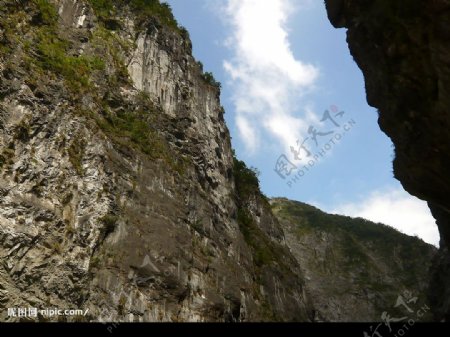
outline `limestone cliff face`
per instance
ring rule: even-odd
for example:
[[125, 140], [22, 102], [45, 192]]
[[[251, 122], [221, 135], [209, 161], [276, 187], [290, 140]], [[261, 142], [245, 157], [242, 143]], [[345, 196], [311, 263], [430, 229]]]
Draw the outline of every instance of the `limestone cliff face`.
[[[450, 112], [450, 50], [448, 46], [450, 14], [450, 3], [446, 0], [370, 1], [326, 0], [329, 19], [336, 28], [348, 28], [348, 41], [351, 53], [364, 73], [368, 103], [379, 109], [379, 126], [392, 140], [395, 145], [394, 173], [409, 193], [427, 201], [438, 225], [441, 236], [441, 245], [443, 250], [450, 245], [450, 178], [448, 174], [450, 166]], [[435, 293], [437, 317], [449, 316], [448, 298]], [[441, 259], [437, 259], [444, 270], [450, 265], [449, 256], [444, 254]]]
[[[307, 321], [312, 319], [312, 307], [303, 288], [299, 265], [286, 248], [278, 223], [270, 211], [265, 211], [257, 190], [251, 201], [237, 197], [230, 140], [219, 99], [219, 86], [204, 73], [191, 54], [191, 44], [186, 31], [177, 26], [167, 7], [154, 0], [141, 9], [142, 2], [65, 0], [55, 1], [42, 0], [17, 2], [0, 0], [0, 169], [0, 321], [18, 320], [6, 314], [7, 307], [68, 308], [90, 309], [86, 317], [58, 319], [97, 321], [247, 321], [271, 320]], [[245, 239], [238, 221], [238, 209], [245, 209], [263, 239], [285, 254], [285, 261], [266, 260], [260, 265], [254, 248]], [[274, 230], [279, 236], [268, 237]]]

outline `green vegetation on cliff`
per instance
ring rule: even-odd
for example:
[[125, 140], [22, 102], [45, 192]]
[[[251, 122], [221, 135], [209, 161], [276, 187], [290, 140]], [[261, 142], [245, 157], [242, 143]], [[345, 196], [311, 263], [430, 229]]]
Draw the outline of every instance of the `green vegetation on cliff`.
[[238, 207], [237, 220], [241, 231], [247, 244], [251, 247], [256, 265], [260, 266], [271, 263], [276, 257], [267, 237], [255, 223], [253, 218], [250, 213], [246, 204], [248, 202], [249, 198], [260, 193], [258, 176], [256, 169], [247, 167], [246, 163], [233, 156], [234, 163], [233, 172], [236, 186]]
[[[340, 321], [354, 317], [362, 319], [379, 319], [384, 310], [393, 315], [404, 315], [400, 308], [394, 308], [398, 296], [408, 291], [418, 298], [417, 308], [427, 303], [425, 291], [428, 281], [428, 271], [435, 248], [416, 237], [411, 237], [399, 232], [391, 227], [359, 218], [328, 214], [310, 205], [282, 198], [271, 200], [272, 209], [283, 228], [290, 248], [308, 277], [307, 287], [312, 293], [323, 319]], [[424, 320], [430, 319], [429, 313]], [[339, 310], [332, 309], [337, 305]]]
[[235, 180], [236, 188], [239, 199], [242, 200], [247, 199], [251, 195], [260, 191], [258, 175], [259, 174], [256, 168], [248, 168], [246, 164], [242, 161], [236, 158], [235, 154], [233, 157], [234, 164], [233, 169], [233, 173]]
[[[144, 92], [128, 100], [117, 94], [123, 88], [131, 85], [124, 55], [128, 54], [135, 47], [133, 43], [108, 29], [106, 21], [113, 18], [119, 7], [127, 5], [143, 19], [148, 20], [156, 17], [163, 26], [178, 27], [169, 5], [155, 1], [128, 1], [88, 0], [95, 12], [100, 19], [100, 23], [86, 35], [82, 44], [78, 39], [74, 39], [60, 26], [58, 11], [54, 1], [46, 0], [33, 0], [28, 4], [31, 15], [27, 17], [25, 9], [20, 6], [8, 10], [8, 15], [3, 15], [0, 7], [0, 29], [5, 33], [0, 35], [0, 62], [4, 59], [4, 74], [11, 76], [24, 76], [18, 70], [23, 68], [27, 71], [26, 84], [39, 96], [46, 96], [56, 91], [64, 93], [73, 103], [76, 115], [93, 120], [99, 128], [119, 145], [136, 148], [153, 159], [160, 159], [167, 163], [169, 167], [180, 174], [184, 173], [186, 163], [183, 157], [176, 156], [170, 148], [168, 142], [158, 131], [158, 115], [162, 112]], [[83, 149], [80, 142], [74, 141], [68, 152], [70, 161], [76, 173], [82, 176]], [[4, 168], [12, 156], [8, 153], [0, 153], [0, 168]], [[17, 34], [18, 27], [23, 27], [21, 34]], [[88, 107], [84, 102], [91, 102]]]
[[257, 224], [250, 211], [250, 203], [252, 198], [259, 201], [257, 203], [262, 205], [270, 213], [270, 206], [266, 198], [261, 192], [258, 178], [259, 172], [255, 167], [248, 168], [246, 164], [234, 156], [234, 173], [237, 195], [237, 202], [238, 206], [237, 219], [241, 233], [242, 233], [246, 242], [252, 250], [254, 260], [256, 265], [259, 267], [273, 263], [283, 264], [283, 257], [285, 252], [280, 246], [275, 244], [269, 237]]
[[[274, 206], [279, 217], [287, 219], [292, 219], [296, 221], [298, 235], [301, 235], [314, 232], [324, 232], [335, 235], [346, 233], [347, 243], [346, 249], [350, 260], [354, 257], [363, 255], [360, 249], [353, 247], [352, 243], [356, 241], [366, 246], [372, 246], [389, 260], [392, 248], [398, 245], [402, 247], [398, 252], [398, 256], [405, 261], [408, 261], [408, 256], [422, 256], [429, 254], [431, 246], [420, 239], [416, 237], [411, 237], [404, 234], [389, 226], [379, 223], [374, 223], [368, 220], [361, 218], [353, 218], [346, 216], [334, 215], [328, 214], [312, 206], [299, 202], [289, 201], [283, 202], [284, 199], [276, 199]], [[349, 249], [350, 246], [355, 249]]]
[[155, 17], [159, 19], [160, 23], [166, 27], [169, 27], [177, 30], [181, 30], [185, 31], [185, 28], [179, 27], [177, 22], [173, 15], [171, 8], [169, 4], [158, 0], [89, 0], [97, 16], [101, 19], [105, 21], [109, 20], [113, 14], [123, 6], [128, 5], [141, 19], [151, 17]]

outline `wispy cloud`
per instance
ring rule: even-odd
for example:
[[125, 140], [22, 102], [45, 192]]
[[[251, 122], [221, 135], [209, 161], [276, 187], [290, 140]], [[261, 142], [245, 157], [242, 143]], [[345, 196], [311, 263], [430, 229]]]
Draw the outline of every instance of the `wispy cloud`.
[[341, 204], [330, 212], [333, 213], [364, 218], [372, 221], [386, 224], [391, 226], [408, 235], [416, 235], [426, 242], [439, 247], [439, 233], [433, 217], [426, 203], [410, 195], [399, 187], [398, 189], [390, 189], [382, 191], [376, 191], [369, 195], [369, 197], [360, 202]]
[[304, 63], [295, 56], [291, 48], [287, 26], [289, 16], [295, 9], [293, 0], [228, 0], [224, 9], [227, 23], [232, 28], [231, 33], [227, 41], [227, 46], [233, 51], [233, 57], [224, 62], [224, 67], [233, 82], [233, 99], [236, 110], [236, 123], [241, 136], [248, 150], [253, 151], [257, 149], [263, 136], [267, 133], [274, 137], [285, 147], [295, 143], [302, 131], [306, 129], [307, 117], [296, 117], [298, 99], [309, 89], [313, 87], [318, 75], [318, 69], [312, 65]]

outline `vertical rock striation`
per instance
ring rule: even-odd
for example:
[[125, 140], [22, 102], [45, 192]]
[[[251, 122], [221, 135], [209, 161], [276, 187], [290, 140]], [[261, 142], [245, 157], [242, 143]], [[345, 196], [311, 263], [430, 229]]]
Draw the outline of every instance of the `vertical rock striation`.
[[254, 248], [246, 242], [239, 223], [232, 150], [219, 99], [220, 87], [206, 75], [191, 54], [191, 44], [187, 32], [177, 25], [168, 7], [156, 1], [145, 2], [61, 0], [57, 1], [37, 0], [17, 3], [5, 0], [0, 2], [0, 206], [0, 320], [18, 320], [2, 309], [10, 307], [48, 307], [89, 309], [86, 317], [37, 317], [38, 320], [139, 321], [257, 321], [262, 320], [307, 321], [312, 319], [312, 307], [303, 288], [299, 265], [286, 248], [281, 234], [273, 239], [265, 229], [279, 226], [269, 209], [263, 207], [259, 190], [255, 192], [248, 215], [263, 239], [285, 254], [285, 261], [266, 260], [260, 265]]

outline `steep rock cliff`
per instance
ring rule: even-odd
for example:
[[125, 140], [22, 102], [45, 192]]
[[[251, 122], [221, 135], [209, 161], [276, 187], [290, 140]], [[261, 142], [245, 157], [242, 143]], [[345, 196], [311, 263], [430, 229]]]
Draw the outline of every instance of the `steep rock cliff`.
[[[447, 275], [450, 264], [450, 256], [443, 251], [450, 246], [450, 177], [448, 173], [450, 169], [450, 83], [450, 49], [448, 43], [450, 36], [450, 2], [446, 0], [398, 0], [394, 1], [382, 0], [326, 0], [329, 19], [336, 28], [348, 28], [347, 39], [351, 53], [364, 74], [368, 103], [379, 109], [379, 126], [392, 140], [395, 146], [394, 174], [408, 192], [427, 201], [439, 227], [442, 248], [441, 257], [436, 259], [434, 275], [443, 281], [442, 275]], [[439, 287], [433, 286], [431, 295], [437, 318], [450, 317], [449, 298], [442, 293], [433, 293], [438, 289], [447, 289], [450, 278]], [[448, 289], [444, 293], [449, 294]]]
[[[18, 320], [7, 316], [6, 307], [21, 307], [90, 309], [85, 317], [38, 317], [37, 320], [140, 321], [246, 321], [269, 320], [307, 321], [312, 319], [312, 308], [305, 293], [298, 264], [286, 248], [278, 223], [264, 203], [259, 191], [240, 197], [235, 188], [234, 165], [229, 136], [219, 99], [219, 86], [192, 57], [190, 40], [186, 31], [177, 25], [168, 7], [156, 1], [116, 1], [48, 0], [0, 1], [0, 172], [0, 321]], [[238, 209], [246, 212], [248, 224], [255, 227], [263, 242], [271, 245], [271, 252], [284, 252], [283, 262], [265, 258], [261, 263], [257, 249], [246, 241], [238, 221]]]

